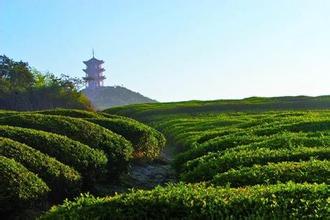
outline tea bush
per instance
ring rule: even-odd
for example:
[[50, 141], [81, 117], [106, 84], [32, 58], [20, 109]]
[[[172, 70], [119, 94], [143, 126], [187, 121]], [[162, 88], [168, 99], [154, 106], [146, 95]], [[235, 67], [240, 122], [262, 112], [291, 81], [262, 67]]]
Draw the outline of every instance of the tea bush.
[[212, 183], [216, 185], [222, 185], [224, 186], [229, 185], [232, 187], [238, 187], [251, 185], [264, 184], [274, 184], [278, 182], [284, 182], [293, 181], [297, 183], [302, 183], [306, 182], [313, 183], [323, 183], [330, 184], [330, 162], [326, 160], [325, 161], [313, 160], [308, 161], [294, 162], [289, 162], [271, 163], [264, 165], [255, 165], [252, 167], [244, 167], [240, 169], [232, 169], [226, 172], [218, 174], [213, 177]]
[[77, 118], [95, 118], [102, 117], [102, 115], [98, 114], [99, 113], [89, 111], [74, 109], [69, 109], [55, 108], [57, 109], [48, 110], [38, 111], [34, 112], [37, 113], [47, 115], [52, 115], [65, 116]]
[[221, 138], [222, 137], [212, 139], [199, 145], [196, 147], [177, 155], [174, 161], [174, 166], [179, 170], [184, 163], [190, 160], [197, 158], [206, 154], [210, 152], [214, 152], [221, 151], [241, 145], [244, 145], [263, 140], [262, 139], [262, 138], [256, 136], [250, 135], [237, 136], [235, 135], [231, 135]]
[[22, 165], [14, 160], [1, 156], [0, 157], [0, 213], [4, 213], [15, 209], [16, 210], [34, 205], [36, 203], [41, 202], [46, 199], [47, 194], [50, 190], [46, 184], [35, 174], [31, 172]]
[[249, 167], [255, 164], [266, 164], [269, 162], [298, 161], [304, 160], [305, 161], [311, 158], [316, 158], [321, 160], [326, 159], [330, 159], [330, 147], [317, 147], [313, 148], [305, 147], [298, 147], [293, 149], [280, 149], [274, 150], [266, 148], [252, 149], [241, 149], [237, 151], [233, 150], [222, 153], [211, 153], [202, 157], [187, 162], [181, 175], [181, 179], [185, 181], [192, 182], [211, 180], [216, 174], [228, 171], [229, 169], [241, 167]]
[[113, 197], [95, 198], [92, 196], [83, 196], [72, 202], [67, 201], [62, 205], [54, 207], [44, 215], [41, 219], [51, 220], [56, 219], [164, 219], [300, 219], [315, 218], [326, 219], [329, 213], [329, 186], [325, 184], [297, 184], [291, 182], [284, 184], [269, 185], [241, 188], [237, 189], [233, 188], [207, 187], [201, 184], [196, 185], [186, 184], [170, 185], [166, 187], [157, 187], [150, 191], [137, 190], [126, 194], [118, 195]]
[[132, 148], [131, 144], [125, 139], [118, 135], [100, 126], [84, 120], [76, 118], [50, 115], [32, 114], [21, 114], [0, 119], [0, 124], [30, 128], [64, 135], [74, 140], [78, 141], [91, 147], [92, 148], [104, 151], [108, 158], [108, 169], [112, 175], [116, 175], [127, 168], [129, 159], [131, 158]]
[[107, 159], [103, 152], [96, 150], [92, 149], [86, 145], [82, 144], [79, 142], [70, 139], [64, 136], [47, 132], [36, 130], [31, 129], [8, 126], [0, 126], [0, 136], [9, 138], [16, 141], [23, 143], [48, 155], [55, 158], [59, 161], [74, 168], [82, 174], [84, 182], [87, 183], [94, 182], [95, 178], [99, 175], [105, 172], [105, 168], [107, 161]]
[[135, 158], [139, 158], [154, 159], [159, 156], [160, 152], [164, 148], [164, 143], [160, 143], [157, 141], [161, 138], [165, 139], [164, 137], [160, 137], [157, 135], [155, 130], [141, 123], [135, 121], [122, 119], [100, 118], [94, 118], [90, 119], [85, 119], [91, 122], [97, 124], [118, 134], [119, 134], [131, 142], [134, 148], [134, 154]]
[[135, 157], [142, 157], [148, 159], [153, 159], [158, 156], [160, 151], [165, 145], [165, 137], [154, 129], [135, 120], [120, 116], [112, 115], [104, 113], [98, 113], [85, 111], [81, 110], [63, 109], [57, 109], [53, 110], [40, 111], [36, 113], [51, 115], [58, 115], [71, 117], [78, 118], [82, 118], [86, 120], [99, 125], [122, 136], [133, 144], [134, 152]]
[[0, 155], [5, 157], [14, 159], [28, 169], [39, 176], [51, 188], [52, 198], [59, 201], [64, 198], [69, 196], [75, 195], [79, 192], [80, 188], [80, 184], [81, 178], [79, 173], [72, 168], [52, 158], [45, 154], [26, 145], [12, 140], [7, 138], [0, 137]]

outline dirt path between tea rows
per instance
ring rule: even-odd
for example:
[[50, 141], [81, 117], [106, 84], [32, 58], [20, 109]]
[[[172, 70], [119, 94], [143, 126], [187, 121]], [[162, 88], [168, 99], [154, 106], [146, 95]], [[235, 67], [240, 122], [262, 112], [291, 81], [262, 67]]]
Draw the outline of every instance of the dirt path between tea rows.
[[121, 177], [119, 183], [114, 183], [110, 185], [98, 185], [96, 188], [96, 194], [100, 196], [111, 195], [115, 193], [122, 193], [127, 192], [130, 188], [139, 189], [151, 189], [159, 185], [164, 185], [170, 182], [176, 182], [176, 174], [174, 170], [171, 165], [175, 154], [175, 147], [167, 146], [162, 150], [159, 158], [151, 162], [139, 163], [132, 163], [127, 173]]
[[137, 188], [144, 188], [148, 189], [153, 188], [158, 185], [163, 185], [169, 182], [176, 182], [176, 177], [175, 172], [171, 165], [173, 159], [174, 153], [171, 147], [166, 146], [161, 153], [159, 158], [154, 161], [150, 163], [140, 164], [134, 164], [130, 169], [128, 175], [131, 180], [130, 186]]

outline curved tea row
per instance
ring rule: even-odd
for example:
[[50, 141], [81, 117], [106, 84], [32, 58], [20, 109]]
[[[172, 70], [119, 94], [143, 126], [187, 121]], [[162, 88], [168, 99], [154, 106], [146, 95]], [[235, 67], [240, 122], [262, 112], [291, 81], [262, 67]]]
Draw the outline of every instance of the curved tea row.
[[[38, 205], [43, 206], [48, 203], [60, 202], [65, 198], [71, 198], [82, 192], [91, 190], [98, 181], [115, 181], [122, 173], [126, 171], [130, 161], [139, 159], [150, 160], [157, 158], [164, 145], [164, 137], [157, 131], [143, 124], [131, 119], [103, 114], [78, 110], [68, 110], [58, 109], [58, 110], [35, 112], [0, 112], [0, 154], [2, 161], [0, 181], [9, 191], [1, 191], [0, 198], [0, 204], [20, 203], [19, 207], [11, 207], [11, 209], [24, 208]], [[0, 211], [0, 213], [10, 212], [9, 206]], [[25, 191], [32, 191], [23, 196], [18, 193]], [[10, 192], [16, 189], [20, 192]], [[35, 189], [30, 187], [36, 187], [41, 189]]]

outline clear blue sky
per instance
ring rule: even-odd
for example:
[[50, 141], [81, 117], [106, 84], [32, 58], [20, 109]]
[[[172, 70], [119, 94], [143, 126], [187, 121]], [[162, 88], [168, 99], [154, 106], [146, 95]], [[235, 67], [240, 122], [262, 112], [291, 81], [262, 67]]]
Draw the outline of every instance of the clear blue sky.
[[0, 0], [0, 53], [16, 59], [26, 61], [39, 70], [67, 74], [78, 77], [84, 76], [82, 60], [88, 60], [94, 47], [96, 57], [105, 61], [106, 75], [106, 85], [123, 85], [133, 90], [160, 101], [170, 101], [200, 99], [242, 98], [252, 96], [317, 95], [330, 94], [330, 0], [168, 0], [13, 0]]

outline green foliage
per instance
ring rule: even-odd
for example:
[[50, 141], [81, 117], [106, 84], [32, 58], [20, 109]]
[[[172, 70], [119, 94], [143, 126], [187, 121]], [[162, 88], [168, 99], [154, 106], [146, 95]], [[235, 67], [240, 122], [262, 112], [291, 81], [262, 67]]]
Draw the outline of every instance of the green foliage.
[[264, 165], [255, 165], [252, 167], [245, 167], [236, 169], [232, 169], [226, 172], [218, 174], [213, 177], [212, 183], [216, 185], [220, 185], [224, 186], [229, 185], [233, 187], [238, 187], [251, 185], [264, 184], [273, 184], [277, 182], [284, 182], [293, 181], [297, 183], [302, 183], [306, 182], [313, 183], [323, 183], [330, 184], [330, 162], [326, 160], [325, 161], [313, 160], [309, 161], [293, 162], [289, 162], [271, 163]]
[[19, 112], [15, 111], [0, 110], [0, 117], [6, 117], [14, 115], [19, 114]]
[[174, 162], [175, 167], [179, 170], [181, 169], [183, 164], [188, 161], [205, 155], [210, 152], [221, 152], [234, 147], [245, 145], [249, 144], [248, 148], [252, 149], [263, 148], [279, 149], [280, 148], [293, 148], [299, 146], [313, 147], [316, 146], [328, 146], [330, 143], [330, 137], [326, 136], [318, 137], [314, 137], [308, 136], [304, 133], [286, 133], [281, 133], [270, 136], [264, 137], [249, 134], [245, 134], [239, 135], [235, 134], [217, 137], [198, 145], [196, 147], [182, 153], [177, 156]]
[[0, 213], [8, 212], [15, 209], [16, 210], [30, 206], [45, 199], [47, 194], [50, 190], [48, 187], [38, 176], [31, 172], [22, 165], [14, 160], [6, 158], [7, 157], [0, 156]]
[[105, 128], [122, 136], [133, 144], [134, 152], [133, 154], [135, 159], [136, 158], [153, 159], [159, 156], [160, 150], [165, 146], [166, 140], [162, 134], [156, 130], [150, 127], [135, 120], [128, 118], [120, 116], [112, 115], [104, 113], [98, 113], [85, 111], [81, 110], [67, 109], [55, 109], [53, 110], [40, 111], [36, 113], [48, 115], [56, 115], [72, 117], [77, 118], [82, 118], [95, 124], [97, 124]]
[[70, 109], [56, 108], [56, 109], [40, 111], [37, 111], [36, 113], [48, 115], [55, 115], [71, 117], [78, 118], [97, 118], [101, 117], [102, 118], [103, 116], [95, 112], [90, 111], [86, 111], [77, 109]]
[[[104, 112], [111, 114], [116, 114], [140, 120], [149, 124], [166, 134], [179, 153], [176, 157], [173, 164], [177, 171], [180, 179], [187, 182], [195, 182], [206, 181], [223, 186], [242, 187], [237, 189], [244, 191], [251, 185], [261, 184], [259, 190], [272, 184], [291, 181], [299, 183], [322, 183], [329, 184], [330, 132], [330, 125], [329, 96], [321, 97], [294, 97], [260, 98], [256, 97], [240, 100], [195, 101], [171, 103], [142, 104], [112, 108]], [[278, 217], [270, 212], [270, 216], [260, 217], [262, 219], [285, 219], [289, 217]], [[250, 200], [246, 197], [246, 201], [238, 206], [238, 210], [249, 205]], [[298, 206], [297, 210], [302, 211], [305, 206]], [[287, 198], [285, 193], [277, 199]], [[315, 202], [320, 199], [316, 197], [311, 201]], [[229, 188], [225, 188], [226, 193], [231, 190]], [[231, 219], [243, 219], [243, 217], [237, 217]], [[315, 207], [311, 213], [319, 209]], [[310, 218], [323, 218], [316, 216]], [[302, 217], [290, 217], [300, 219]]]
[[237, 146], [249, 144], [254, 142], [261, 141], [262, 139], [258, 137], [251, 135], [244, 135], [240, 136], [232, 135], [227, 135], [226, 137], [222, 138], [223, 137], [214, 138], [201, 144], [197, 147], [184, 152], [176, 156], [174, 163], [175, 168], [179, 170], [180, 170], [182, 165], [186, 162], [204, 155], [210, 152], [215, 152], [232, 148]]
[[[226, 172], [230, 169], [239, 169], [256, 165], [264, 165], [270, 162], [301, 161], [309, 160], [312, 156], [319, 159], [328, 159], [330, 154], [327, 149], [330, 143], [330, 111], [325, 111], [294, 112], [286, 111], [261, 112], [266, 109], [277, 110], [288, 108], [297, 109], [305, 108], [311, 109], [323, 106], [329, 101], [329, 96], [312, 98], [308, 97], [255, 98], [240, 100], [226, 100], [201, 102], [197, 101], [176, 103], [164, 103], [137, 105], [126, 107], [120, 107], [106, 110], [107, 113], [113, 113], [131, 117], [142, 120], [154, 126], [165, 133], [174, 143], [182, 153], [178, 154], [174, 161], [174, 166], [183, 180], [195, 182], [209, 180], [215, 175]], [[244, 111], [237, 113], [237, 109]]]
[[4, 56], [0, 56], [0, 95], [6, 94], [10, 91], [23, 91], [32, 86], [34, 82], [33, 74], [31, 72], [28, 63], [22, 62], [23, 61], [17, 62], [12, 60], [6, 56], [2, 55]]
[[81, 80], [73, 78], [63, 75], [58, 77], [53, 74], [49, 73], [44, 74], [32, 68], [26, 63], [21, 61], [17, 62], [3, 55], [4, 56], [0, 56], [0, 108], [14, 110], [29, 110], [46, 109], [58, 107], [68, 108], [93, 109], [90, 102], [85, 95], [78, 91], [81, 84]]
[[74, 168], [82, 174], [84, 183], [86, 184], [94, 181], [96, 177], [102, 174], [105, 170], [105, 166], [107, 162], [107, 159], [103, 152], [96, 150], [92, 149], [86, 145], [85, 145], [61, 135], [31, 129], [8, 126], [0, 126], [0, 136], [9, 138], [16, 141], [23, 143], [48, 155], [55, 158], [59, 161]]
[[97, 124], [105, 128], [122, 136], [133, 144], [134, 152], [134, 158], [138, 158], [142, 157], [146, 159], [153, 159], [159, 155], [160, 151], [165, 145], [166, 140], [164, 136], [159, 132], [152, 128], [132, 119], [120, 116], [105, 114], [107, 113], [98, 113], [85, 111], [81, 110], [65, 109], [57, 109], [53, 110], [41, 111], [37, 112], [37, 113], [49, 115], [56, 115], [67, 116], [77, 118], [82, 118], [95, 124]]
[[188, 101], [182, 102], [160, 103], [137, 104], [133, 105], [116, 107], [110, 109], [106, 109], [105, 112], [111, 114], [124, 115], [122, 116], [131, 117], [146, 122], [150, 122], [158, 120], [168, 116], [172, 118], [175, 118], [179, 116], [189, 115], [222, 113], [243, 112], [252, 112], [279, 111], [302, 110], [312, 110], [329, 109], [330, 105], [330, 96], [309, 97], [299, 96], [294, 97], [284, 97], [260, 98], [256, 101], [256, 97], [239, 100], [225, 100], [203, 101]]
[[170, 185], [166, 187], [157, 187], [153, 190], [149, 191], [140, 190], [112, 197], [98, 198], [89, 195], [81, 197], [72, 202], [67, 201], [62, 205], [54, 207], [41, 218], [49, 220], [56, 219], [159, 219], [300, 219], [315, 218], [326, 219], [329, 213], [329, 186], [324, 184], [297, 184], [291, 183], [263, 186], [247, 187], [243, 189], [210, 187], [201, 184], [197, 185], [184, 184], [174, 185]]
[[187, 162], [181, 175], [182, 180], [192, 182], [204, 181], [212, 179], [217, 173], [225, 172], [233, 168], [254, 166], [252, 165], [257, 164], [263, 165], [271, 162], [294, 161], [305, 161], [311, 158], [316, 158], [321, 160], [326, 159], [330, 159], [330, 147], [298, 147], [291, 149], [277, 149], [275, 150], [267, 148], [249, 149], [243, 149], [227, 151], [223, 153], [210, 153], [204, 156]]
[[160, 152], [163, 148], [165, 143], [164, 143], [163, 139], [165, 139], [162, 134], [159, 134], [159, 132], [143, 124], [136, 121], [124, 119], [104, 118], [93, 118], [89, 119], [85, 119], [91, 122], [97, 124], [118, 134], [119, 134], [132, 143], [134, 148], [134, 152], [133, 154], [136, 159], [142, 158], [149, 159], [154, 159], [159, 156]]
[[46, 155], [26, 145], [12, 140], [7, 138], [0, 137], [0, 155], [9, 158], [11, 158], [25, 166], [28, 169], [39, 176], [42, 180], [46, 182], [51, 189], [51, 197], [56, 200], [59, 200], [59, 198], [65, 198], [64, 196], [76, 195], [79, 191], [81, 178], [79, 173], [73, 169]]
[[30, 114], [20, 114], [13, 116], [4, 118], [0, 118], [0, 124], [36, 129], [59, 134], [63, 135], [87, 145], [95, 149], [104, 151], [108, 158], [108, 167], [111, 175], [116, 175], [125, 170], [131, 157], [132, 149], [133, 151], [131, 144], [124, 138], [100, 126], [84, 120], [76, 118], [52, 115]]

